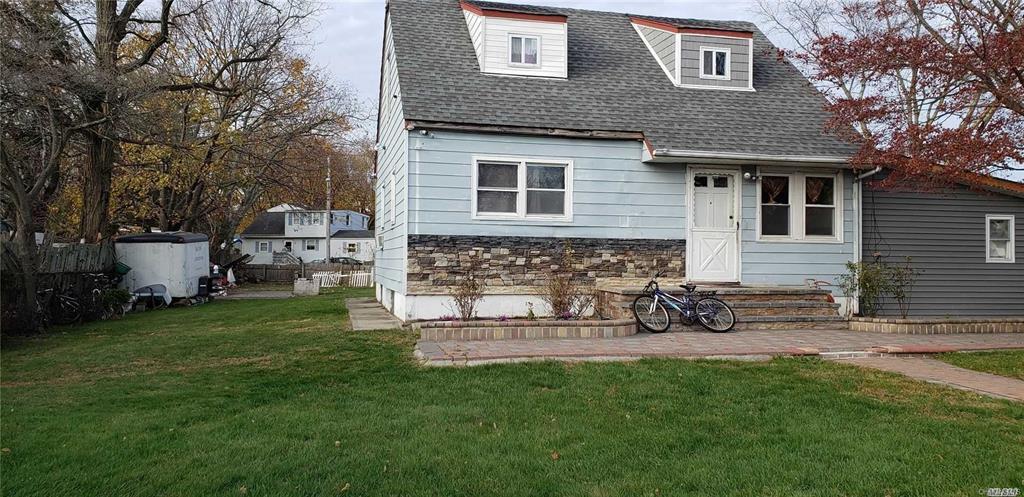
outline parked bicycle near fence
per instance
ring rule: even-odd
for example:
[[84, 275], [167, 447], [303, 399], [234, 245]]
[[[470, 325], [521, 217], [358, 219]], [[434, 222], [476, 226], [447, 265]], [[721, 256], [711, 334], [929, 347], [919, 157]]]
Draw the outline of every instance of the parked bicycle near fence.
[[733, 328], [736, 321], [734, 312], [726, 303], [715, 297], [716, 291], [695, 292], [697, 285], [688, 284], [680, 285], [685, 293], [679, 298], [660, 290], [657, 279], [666, 273], [662, 270], [654, 276], [643, 289], [643, 294], [636, 298], [632, 307], [635, 318], [642, 327], [653, 333], [662, 333], [672, 325], [667, 305], [680, 314], [681, 323], [688, 325], [696, 323], [713, 332], [727, 332]]

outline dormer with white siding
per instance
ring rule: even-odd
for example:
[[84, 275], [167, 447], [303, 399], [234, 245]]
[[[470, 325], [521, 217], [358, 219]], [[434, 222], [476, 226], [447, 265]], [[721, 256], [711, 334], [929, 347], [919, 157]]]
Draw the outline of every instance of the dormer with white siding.
[[657, 19], [630, 17], [635, 30], [667, 76], [675, 85], [681, 87], [707, 89], [753, 91], [753, 31], [680, 24]]
[[492, 74], [554, 78], [567, 78], [567, 16], [542, 8], [527, 6], [510, 6], [485, 2], [460, 2], [477, 58], [481, 72]]

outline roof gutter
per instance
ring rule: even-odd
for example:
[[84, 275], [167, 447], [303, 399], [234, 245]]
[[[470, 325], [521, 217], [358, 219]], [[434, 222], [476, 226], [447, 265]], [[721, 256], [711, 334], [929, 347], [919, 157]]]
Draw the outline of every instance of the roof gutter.
[[824, 164], [849, 164], [849, 158], [841, 156], [812, 156], [759, 154], [716, 152], [697, 150], [655, 149], [652, 154], [654, 159], [661, 157], [667, 158], [707, 160], [777, 163]]
[[880, 166], [876, 166], [875, 168], [857, 176], [855, 179], [856, 182], [859, 182], [882, 171], [883, 168]]

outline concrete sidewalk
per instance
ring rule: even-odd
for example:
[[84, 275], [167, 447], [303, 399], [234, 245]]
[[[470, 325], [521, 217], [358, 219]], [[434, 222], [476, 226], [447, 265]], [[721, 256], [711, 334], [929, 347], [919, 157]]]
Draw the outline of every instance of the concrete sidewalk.
[[372, 298], [349, 298], [344, 301], [349, 312], [349, 316], [353, 330], [373, 330], [401, 328], [403, 323], [390, 313]]
[[902, 374], [912, 378], [996, 397], [1024, 402], [1024, 381], [1020, 380], [961, 368], [932, 358], [864, 357], [862, 358], [838, 359], [839, 362]]
[[709, 357], [754, 358], [819, 355], [826, 357], [903, 354], [924, 354], [956, 351], [1024, 348], [1024, 333], [925, 335], [901, 335], [835, 330], [751, 330], [722, 334], [699, 332], [680, 332], [657, 334], [642, 333], [628, 337], [597, 339], [562, 339], [418, 342], [415, 355], [427, 365], [469, 365], [537, 360], [628, 360], [649, 357], [673, 357], [694, 358]]

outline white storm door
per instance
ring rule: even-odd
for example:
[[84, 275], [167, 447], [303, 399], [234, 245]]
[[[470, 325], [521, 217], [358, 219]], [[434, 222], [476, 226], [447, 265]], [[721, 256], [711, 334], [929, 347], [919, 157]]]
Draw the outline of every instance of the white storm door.
[[698, 171], [692, 175], [692, 205], [690, 227], [690, 258], [687, 262], [688, 279], [696, 281], [738, 282], [738, 227], [736, 207], [737, 184], [737, 175], [726, 172]]

